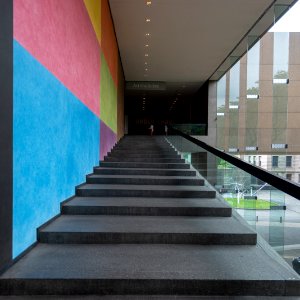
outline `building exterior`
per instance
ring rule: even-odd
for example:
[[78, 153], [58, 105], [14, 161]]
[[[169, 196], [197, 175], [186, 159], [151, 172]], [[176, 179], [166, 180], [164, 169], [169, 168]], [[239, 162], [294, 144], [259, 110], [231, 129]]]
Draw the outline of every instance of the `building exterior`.
[[288, 179], [299, 182], [300, 170], [300, 162], [298, 153], [300, 152], [300, 42], [300, 33], [278, 32], [269, 32], [252, 47], [242, 59], [238, 62], [217, 82], [217, 147], [239, 156], [249, 162], [276, 173], [284, 176]]

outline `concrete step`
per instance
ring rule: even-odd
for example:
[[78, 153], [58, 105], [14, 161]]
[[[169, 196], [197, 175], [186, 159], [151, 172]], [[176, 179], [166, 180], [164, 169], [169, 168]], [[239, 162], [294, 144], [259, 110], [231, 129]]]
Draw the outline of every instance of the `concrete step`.
[[[135, 153], [128, 153], [127, 152], [126, 157], [133, 158], [181, 158], [179, 154], [174, 153], [166, 154], [153, 154]], [[110, 152], [107, 155], [107, 157], [113, 157], [120, 158], [124, 158], [124, 153], [120, 153]]]
[[152, 155], [166, 155], [179, 154], [173, 149], [168, 149], [170, 150], [164, 149], [161, 150], [157, 149], [130, 149], [118, 148], [114, 148], [111, 152], [115, 154], [115, 153], [122, 154], [126, 153], [131, 154], [145, 154]]
[[42, 243], [57, 243], [94, 244], [98, 243], [117, 244], [127, 243], [140, 244], [189, 244], [212, 245], [256, 245], [257, 234], [232, 218], [212, 217], [208, 217], [156, 216], [116, 216], [94, 215], [62, 215], [48, 225], [43, 227], [38, 230], [38, 241]]
[[161, 163], [185, 163], [185, 160], [180, 158], [154, 158], [144, 157], [140, 158], [134, 157], [127, 157], [127, 156], [122, 158], [120, 157], [105, 157], [104, 160], [106, 162], [134, 162]]
[[40, 295], [36, 296], [0, 296], [0, 300], [62, 300], [83, 300], [94, 300], [98, 299], [103, 300], [299, 300], [299, 297], [275, 296], [277, 297], [267, 296], [238, 296], [238, 298], [234, 296], [180, 296], [176, 295], [172, 296], [164, 295], [99, 295], [95, 296], [87, 295], [72, 295], [52, 296], [54, 295], [46, 296], [42, 296]]
[[190, 165], [189, 164], [181, 163], [145, 163], [139, 162], [141, 163], [129, 162], [105, 162], [101, 161], [100, 164], [101, 167], [118, 168], [139, 168], [158, 169], [190, 169]]
[[200, 178], [195, 177], [189, 178], [191, 177], [177, 176], [162, 176], [156, 177], [158, 176], [136, 175], [102, 175], [95, 174], [87, 176], [87, 183], [106, 184], [122, 184], [145, 185], [190, 185], [195, 186], [204, 185], [204, 180]]
[[241, 296], [245, 295], [276, 296], [290, 296], [299, 294], [300, 284], [299, 276], [292, 269], [281, 263], [273, 255], [269, 255], [260, 245], [251, 246], [184, 245], [170, 244], [98, 244], [93, 245], [67, 244], [39, 244], [21, 259], [0, 277], [0, 294], [5, 295], [129, 295], [214, 295]]
[[164, 198], [162, 197], [173, 198], [215, 198], [216, 194], [215, 190], [202, 186], [176, 186], [170, 185], [166, 186], [144, 185], [124, 185], [102, 184], [84, 184], [76, 188], [76, 196], [85, 196], [108, 197], [157, 197]]
[[152, 198], [120, 197], [112, 197], [108, 198], [100, 197], [75, 197], [73, 199], [63, 204], [61, 208], [62, 214], [85, 215], [136, 215], [169, 216], [211, 216], [230, 217], [233, 209], [228, 205], [216, 199], [196, 198], [176, 198]]
[[164, 143], [155, 144], [151, 143], [147, 143], [138, 141], [132, 141], [128, 143], [119, 143], [114, 146], [113, 149], [118, 149], [116, 148], [123, 149], [127, 149], [132, 150], [136, 149], [151, 150], [155, 149], [155, 150], [159, 149], [160, 150], [167, 150], [174, 149], [170, 144]]
[[196, 176], [196, 171], [192, 170], [174, 169], [149, 169], [141, 168], [143, 169], [131, 168], [112, 168], [96, 167], [94, 168], [94, 172], [95, 174], [118, 175], [141, 175], [162, 176]]

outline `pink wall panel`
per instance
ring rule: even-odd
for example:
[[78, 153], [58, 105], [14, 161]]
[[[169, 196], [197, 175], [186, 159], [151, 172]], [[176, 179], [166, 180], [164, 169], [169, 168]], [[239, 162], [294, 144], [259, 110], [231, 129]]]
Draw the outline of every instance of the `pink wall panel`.
[[100, 139], [101, 143], [100, 148], [100, 160], [103, 160], [104, 156], [108, 153], [115, 144], [117, 141], [117, 136], [105, 123], [101, 121], [100, 126]]
[[76, 96], [92, 111], [99, 117], [100, 111], [100, 48], [86, 9], [82, 0], [14, 0], [14, 38], [38, 60], [43, 65], [51, 72]]

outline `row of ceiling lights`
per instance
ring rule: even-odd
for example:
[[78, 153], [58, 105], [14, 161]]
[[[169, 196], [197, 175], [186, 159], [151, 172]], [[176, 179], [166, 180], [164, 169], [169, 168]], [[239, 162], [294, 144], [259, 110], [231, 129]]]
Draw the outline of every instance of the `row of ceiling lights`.
[[[149, 68], [149, 64], [148, 60], [149, 54], [147, 50], [149, 49], [149, 42], [148, 38], [150, 37], [150, 32], [146, 32], [145, 35], [146, 39], [145, 46], [145, 52], [144, 73], [144, 77], [147, 77], [148, 75]], [[145, 93], [142, 98], [142, 110], [145, 111], [146, 99]], [[152, 2], [153, 1], [146, 1], [146, 5], [149, 7], [151, 6]], [[146, 17], [145, 20], [146, 23], [150, 23], [151, 21], [152, 20], [148, 17]]]
[[[148, 31], [145, 35], [147, 39], [145, 43], [145, 55], [144, 72], [144, 77], [146, 77], [148, 76], [149, 66], [148, 60], [149, 54], [147, 50], [149, 49], [149, 40], [147, 38], [151, 37], [150, 36], [150, 34]], [[152, 2], [153, 1], [146, 1], [146, 5], [149, 7], [151, 6]], [[145, 20], [146, 23], [150, 23], [151, 21], [152, 20], [148, 17], [146, 17]]]
[[177, 91], [176, 97], [173, 101], [171, 105], [169, 110], [172, 110], [176, 103], [179, 99], [179, 97], [182, 95], [182, 91], [186, 88], [186, 85], [182, 85], [181, 90]]
[[145, 111], [145, 109], [146, 99], [145, 94], [142, 99], [143, 99], [143, 101], [142, 110]]

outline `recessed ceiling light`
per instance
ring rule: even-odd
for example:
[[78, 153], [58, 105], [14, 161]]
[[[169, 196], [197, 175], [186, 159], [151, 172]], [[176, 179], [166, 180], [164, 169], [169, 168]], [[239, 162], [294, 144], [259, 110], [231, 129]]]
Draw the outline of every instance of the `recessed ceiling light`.
[[150, 22], [152, 20], [150, 18], [146, 18], [146, 22]]
[[145, 56], [146, 57], [148, 57], [150, 55], [146, 53]]
[[144, 100], [147, 98], [143, 97]]
[[145, 67], [145, 71], [148, 71], [147, 67], [146, 69]]
[[146, 63], [145, 61], [145, 65], [148, 65], [147, 61]]
[[149, 44], [146, 44], [145, 47], [149, 47]]
[[149, 6], [152, 4], [152, 1], [146, 1], [146, 5]]

